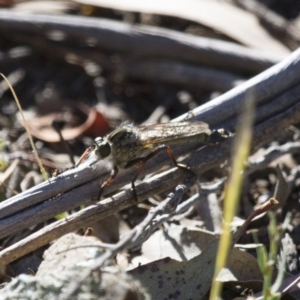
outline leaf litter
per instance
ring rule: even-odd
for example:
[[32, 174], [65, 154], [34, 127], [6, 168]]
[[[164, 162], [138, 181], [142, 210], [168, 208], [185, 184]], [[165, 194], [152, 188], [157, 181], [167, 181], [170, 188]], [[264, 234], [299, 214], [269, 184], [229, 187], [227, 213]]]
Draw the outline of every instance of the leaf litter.
[[[115, 299], [125, 299], [128, 294], [136, 299], [207, 299], [212, 284], [224, 198], [224, 183], [230, 171], [226, 163], [201, 174], [201, 191], [188, 183], [179, 196], [175, 186], [167, 186], [163, 192], [153, 193], [144, 201], [127, 207], [100, 221], [78, 226], [75, 237], [62, 231], [51, 240], [56, 240], [50, 248], [48, 244], [3, 266], [1, 277], [4, 282], [14, 279], [0, 293], [4, 300], [12, 296], [12, 287], [23, 284], [22, 297], [30, 299], [39, 286], [51, 286], [50, 278], [44, 283], [36, 276], [23, 275], [28, 272], [40, 274], [41, 270], [57, 275], [57, 293], [64, 299], [71, 295], [83, 300], [86, 295], [101, 299], [104, 290]], [[178, 80], [176, 76], [193, 78], [188, 61], [181, 61], [171, 56], [150, 52], [150, 64], [134, 51], [125, 53], [115, 48], [97, 48], [97, 39], [83, 35], [80, 39], [57, 32], [36, 31], [34, 40], [32, 29], [22, 29], [13, 29], [14, 39], [0, 29], [2, 52], [0, 58], [1, 72], [7, 74], [20, 99], [43, 164], [50, 174], [63, 172], [65, 168], [72, 168], [71, 154], [77, 160], [87, 147], [93, 146], [93, 139], [106, 134], [127, 119], [139, 124], [146, 120], [156, 123], [165, 122], [209, 101], [221, 93], [217, 84], [204, 87]], [[237, 297], [258, 296], [263, 289], [264, 278], [259, 266], [256, 250], [262, 244], [268, 248], [271, 240], [266, 230], [270, 220], [265, 212], [250, 223], [248, 217], [273, 196], [280, 204], [271, 208], [280, 226], [289, 211], [294, 215], [281, 243], [281, 252], [286, 254], [285, 273], [280, 290], [282, 299], [297, 299], [299, 266], [298, 244], [299, 214], [299, 130], [296, 123], [271, 141], [265, 141], [248, 163], [244, 175], [245, 180], [237, 215], [238, 223], [232, 224], [232, 229], [236, 231], [227, 264], [216, 279], [224, 283], [222, 299], [231, 299]], [[267, 51], [274, 50], [270, 57], [278, 56], [270, 64], [289, 53], [288, 47], [278, 36], [274, 36], [250, 13], [236, 7], [234, 3], [193, 3], [198, 7], [213, 6], [208, 15], [195, 15], [190, 9], [178, 10], [182, 3], [170, 10], [167, 1], [160, 6], [145, 7], [133, 1], [125, 3], [99, 1], [96, 5], [90, 1], [48, 6], [48, 12], [55, 15], [58, 9], [63, 17], [70, 12], [86, 18], [110, 18], [124, 24], [156, 26], [155, 30], [168, 28], [190, 37], [191, 33], [206, 36], [212, 44], [216, 39], [240, 43], [257, 50], [257, 55], [264, 58], [257, 47], [257, 42]], [[1, 166], [1, 199], [5, 200], [38, 184], [42, 180], [20, 121], [16, 115], [17, 109], [4, 83], [0, 85], [2, 99], [0, 116], [2, 149]], [[62, 216], [48, 214], [48, 218], [26, 229], [20, 229], [16, 234], [0, 239], [3, 251], [36, 234], [58, 220], [70, 219], [84, 209], [83, 205], [67, 210], [61, 207]], [[53, 263], [45, 253], [60, 243], [66, 246], [61, 257], [56, 248], [52, 257], [60, 257], [62, 263]], [[172, 64], [174, 83], [161, 80], [167, 62]], [[233, 78], [250, 79], [253, 73], [246, 68], [235, 72]], [[99, 292], [79, 284], [87, 279], [100, 286]], [[217, 11], [226, 6], [226, 14], [233, 16], [227, 24]], [[213, 68], [231, 73], [220, 60]], [[76, 255], [77, 261], [71, 260], [73, 248], [84, 250]], [[206, 72], [199, 63], [194, 63], [194, 72]], [[85, 237], [75, 242], [84, 233], [99, 237], [92, 240]], [[234, 26], [241, 15], [245, 16], [243, 26]], [[244, 33], [245, 27], [264, 42]], [[143, 75], [151, 65], [152, 79]], [[152, 176], [143, 174], [138, 180], [145, 182]], [[36, 286], [33, 290], [25, 287], [30, 282]], [[253, 231], [258, 236], [259, 244], [253, 240]], [[142, 68], [142, 72], [133, 72], [135, 66]], [[35, 6], [27, 6], [27, 10], [35, 11]], [[26, 8], [19, 6], [18, 11], [24, 13]], [[244, 222], [248, 228], [238, 229]], [[296, 20], [287, 20], [294, 27]], [[203, 199], [207, 201], [204, 215]], [[255, 27], [247, 25], [251, 19]], [[236, 82], [227, 86], [236, 86]], [[64, 139], [69, 146], [64, 146]]]

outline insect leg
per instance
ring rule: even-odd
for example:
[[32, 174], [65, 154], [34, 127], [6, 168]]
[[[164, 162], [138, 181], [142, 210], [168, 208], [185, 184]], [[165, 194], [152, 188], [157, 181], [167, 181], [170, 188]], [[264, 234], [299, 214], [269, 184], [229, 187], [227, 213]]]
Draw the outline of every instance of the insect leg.
[[184, 170], [195, 177], [196, 177], [196, 174], [185, 165], [183, 164], [177, 163], [177, 162], [172, 151], [170, 147], [165, 145], [161, 145], [149, 154], [147, 156], [135, 159], [127, 163], [124, 168], [129, 168], [136, 165], [139, 165], [138, 169], [136, 173], [131, 182], [134, 195], [134, 197], [137, 202], [137, 197], [135, 185], [135, 182], [138, 177], [142, 172], [146, 164], [146, 162], [155, 156], [159, 153], [164, 150], [166, 150], [171, 160], [173, 165], [179, 168]]
[[147, 155], [147, 156], [135, 159], [127, 163], [124, 168], [126, 169], [139, 164], [138, 169], [131, 182], [131, 184], [135, 200], [138, 201], [135, 184], [135, 182], [140, 174], [141, 174], [145, 166], [147, 161], [154, 157], [156, 155], [164, 149], [156, 148], [154, 151]]
[[78, 161], [75, 165], [75, 167], [78, 167], [88, 156], [94, 149], [94, 147], [90, 147], [88, 148], [87, 148], [83, 154], [81, 156]]
[[[150, 153], [147, 156], [138, 158], [131, 161], [126, 164], [124, 168], [126, 169], [132, 167], [136, 165], [141, 165], [145, 165], [146, 162], [156, 156], [157, 154], [166, 149], [169, 148], [171, 153], [171, 157], [168, 151], [168, 153], [171, 159], [173, 164], [177, 166], [177, 162], [171, 150], [168, 146], [162, 145], [156, 148]], [[138, 176], [142, 171], [144, 167], [144, 166], [143, 167], [139, 167], [138, 171], [134, 178], [136, 180]]]
[[103, 182], [100, 188], [100, 191], [98, 195], [97, 196], [96, 200], [100, 199], [100, 198], [105, 187], [106, 187], [111, 184], [116, 177], [118, 173], [118, 169], [115, 165], [112, 171], [111, 176], [111, 177], [107, 179], [107, 180]]
[[135, 175], [132, 180], [131, 184], [134, 195], [135, 201], [137, 202], [138, 200], [136, 191], [135, 182], [136, 180], [143, 170], [146, 164], [147, 159], [146, 161], [145, 159], [145, 161], [141, 162]]
[[164, 147], [167, 152], [172, 162], [172, 164], [181, 169], [187, 172], [195, 177], [196, 177], [196, 175], [192, 170], [191, 171], [189, 167], [184, 164], [182, 164], [178, 163], [175, 157], [174, 156], [173, 152], [169, 146], [166, 146], [165, 145], [161, 146], [161, 147], [163, 151]]

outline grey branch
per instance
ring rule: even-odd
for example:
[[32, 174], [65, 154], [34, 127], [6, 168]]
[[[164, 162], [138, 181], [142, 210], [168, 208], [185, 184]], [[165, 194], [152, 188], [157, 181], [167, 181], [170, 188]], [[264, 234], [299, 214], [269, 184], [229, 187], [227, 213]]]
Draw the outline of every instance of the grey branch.
[[281, 156], [288, 154], [299, 153], [300, 149], [300, 142], [290, 142], [283, 145], [273, 146], [267, 149], [263, 155], [259, 158], [257, 159], [249, 158], [247, 168], [245, 172], [246, 177], [247, 176], [258, 170], [265, 168], [267, 165]]

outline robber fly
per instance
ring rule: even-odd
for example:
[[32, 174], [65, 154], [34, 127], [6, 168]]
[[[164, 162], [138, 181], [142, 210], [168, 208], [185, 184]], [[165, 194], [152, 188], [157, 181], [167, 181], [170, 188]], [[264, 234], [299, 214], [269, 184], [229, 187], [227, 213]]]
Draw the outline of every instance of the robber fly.
[[94, 146], [86, 150], [79, 160], [78, 165], [93, 151], [98, 159], [102, 159], [106, 158], [110, 159], [114, 167], [110, 178], [103, 183], [101, 187], [101, 191], [114, 180], [118, 173], [118, 168], [126, 169], [135, 166], [139, 167], [131, 183], [135, 198], [137, 199], [134, 182], [141, 173], [147, 161], [163, 150], [167, 152], [172, 162], [172, 164], [189, 172], [195, 176], [195, 175], [188, 167], [177, 162], [170, 147], [177, 145], [181, 145], [189, 143], [205, 145], [220, 142], [229, 136], [224, 130], [219, 130], [211, 131], [206, 123], [198, 121], [185, 121], [181, 122], [174, 122], [150, 125], [137, 126], [127, 123], [122, 124], [108, 135], [104, 137], [99, 137], [95, 139]]

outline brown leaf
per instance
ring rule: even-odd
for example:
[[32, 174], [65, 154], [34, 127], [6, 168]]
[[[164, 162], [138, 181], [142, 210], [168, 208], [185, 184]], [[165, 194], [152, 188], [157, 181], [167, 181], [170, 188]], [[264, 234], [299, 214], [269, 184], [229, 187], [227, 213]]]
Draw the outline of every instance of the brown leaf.
[[[65, 140], [71, 140], [76, 138], [82, 135], [87, 135], [96, 138], [94, 137], [105, 135], [110, 129], [108, 122], [100, 112], [93, 108], [88, 111], [83, 107], [82, 112], [88, 114], [85, 122], [76, 127], [62, 129], [61, 132]], [[61, 113], [52, 113], [45, 116], [39, 117], [34, 118], [28, 121], [28, 125], [30, 129], [31, 134], [35, 137], [41, 140], [51, 143], [56, 143], [60, 141], [60, 138], [58, 134], [52, 126], [53, 121], [60, 119], [64, 120], [64, 115]]]

